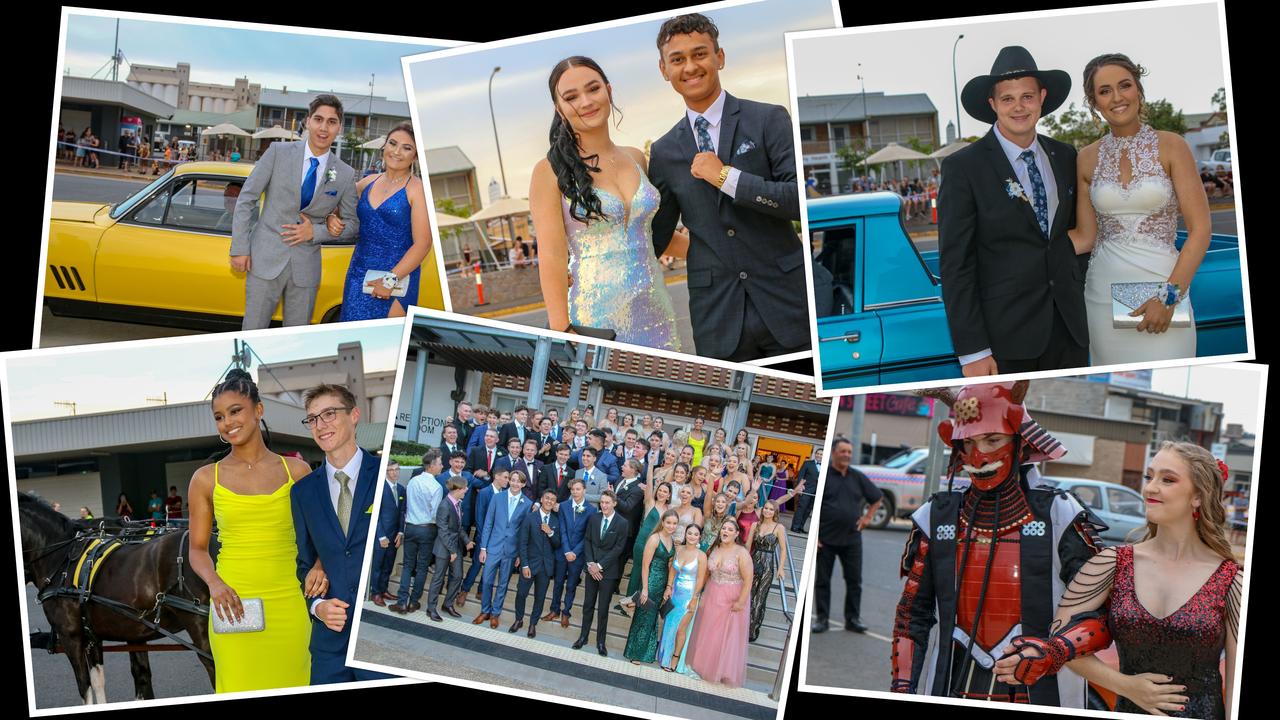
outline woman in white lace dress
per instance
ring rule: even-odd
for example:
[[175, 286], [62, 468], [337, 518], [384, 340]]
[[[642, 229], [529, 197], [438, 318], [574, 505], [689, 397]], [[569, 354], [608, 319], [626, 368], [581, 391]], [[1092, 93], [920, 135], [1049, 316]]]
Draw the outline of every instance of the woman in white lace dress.
[[[1142, 77], [1147, 71], [1122, 54], [1108, 54], [1092, 59], [1084, 70], [1084, 92], [1089, 106], [1110, 127], [1108, 135], [1081, 150], [1077, 160], [1078, 188], [1076, 228], [1069, 232], [1078, 254], [1092, 252], [1085, 287], [1091, 362], [1095, 366], [1155, 360], [1190, 358], [1197, 354], [1194, 316], [1189, 325], [1172, 323], [1181, 305], [1190, 310], [1188, 290], [1211, 240], [1208, 202], [1189, 146], [1178, 134], [1153, 129], [1144, 122]], [[1131, 308], [1136, 327], [1118, 327], [1113, 318], [1113, 284], [1150, 283], [1137, 294], [1116, 287], [1117, 299]], [[1180, 252], [1175, 245], [1179, 212], [1189, 233]]]

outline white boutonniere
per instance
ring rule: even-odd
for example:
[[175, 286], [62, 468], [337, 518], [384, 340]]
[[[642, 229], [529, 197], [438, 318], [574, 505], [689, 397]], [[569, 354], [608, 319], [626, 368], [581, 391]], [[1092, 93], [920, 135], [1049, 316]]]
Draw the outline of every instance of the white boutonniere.
[[1011, 178], [1006, 178], [1005, 183], [1005, 188], [1008, 195], [1011, 199], [1021, 199], [1031, 205], [1031, 200], [1026, 194], [1024, 189], [1020, 183], [1015, 179]]
[[580, 514], [584, 512], [584, 506], [580, 505], [574, 507], [574, 512], [578, 514]]
[[336, 170], [332, 168], [326, 169], [326, 183], [334, 182], [336, 180], [337, 174]]

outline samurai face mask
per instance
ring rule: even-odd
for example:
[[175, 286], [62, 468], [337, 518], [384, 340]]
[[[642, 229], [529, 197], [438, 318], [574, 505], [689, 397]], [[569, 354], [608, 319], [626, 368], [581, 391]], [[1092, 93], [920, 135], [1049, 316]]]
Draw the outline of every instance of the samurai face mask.
[[981, 452], [975, 442], [971, 451], [960, 450], [962, 469], [967, 473], [974, 487], [985, 492], [1000, 486], [1017, 468], [1014, 455], [1015, 443], [1011, 437], [1004, 445], [990, 452]]

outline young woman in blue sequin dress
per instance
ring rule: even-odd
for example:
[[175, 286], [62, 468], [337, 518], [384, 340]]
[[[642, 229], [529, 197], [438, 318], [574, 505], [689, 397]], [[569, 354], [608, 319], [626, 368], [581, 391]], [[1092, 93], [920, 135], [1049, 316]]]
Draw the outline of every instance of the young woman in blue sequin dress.
[[[367, 176], [357, 183], [360, 234], [347, 271], [341, 314], [341, 321], [361, 320], [404, 316], [407, 308], [417, 303], [421, 265], [431, 249], [429, 214], [422, 179], [412, 172], [416, 156], [416, 143], [411, 123], [406, 122], [398, 125], [389, 132], [383, 147], [384, 172]], [[330, 233], [340, 232], [344, 223], [336, 213], [328, 217]], [[407, 284], [406, 294], [399, 297], [392, 297], [393, 288], [399, 284]], [[368, 270], [382, 271], [383, 275], [366, 281]]]
[[[609, 121], [615, 111], [611, 87], [602, 69], [590, 58], [575, 56], [559, 61], [549, 77], [549, 89], [555, 106], [548, 155], [534, 167], [529, 195], [530, 209], [539, 237], [539, 273], [550, 329], [563, 331], [575, 326], [615, 331], [618, 341], [671, 350], [681, 350], [674, 308], [654, 248], [651, 223], [659, 204], [659, 193], [647, 177], [647, 159], [640, 149], [615, 145], [610, 137]], [[666, 252], [683, 256], [689, 238], [678, 232]]]

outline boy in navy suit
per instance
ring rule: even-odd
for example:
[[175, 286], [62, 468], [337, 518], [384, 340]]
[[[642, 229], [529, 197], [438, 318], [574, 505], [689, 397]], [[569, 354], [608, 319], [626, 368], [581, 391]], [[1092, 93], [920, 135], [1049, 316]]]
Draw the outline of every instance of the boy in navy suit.
[[311, 685], [389, 678], [393, 676], [345, 666], [354, 604], [358, 598], [363, 551], [368, 536], [379, 463], [378, 457], [359, 449], [355, 437], [360, 414], [354, 395], [343, 385], [320, 384], [304, 393], [305, 419], [315, 441], [326, 455], [323, 465], [293, 485], [290, 492], [297, 547], [297, 576], [304, 585], [307, 572], [320, 560], [330, 583], [326, 594], [311, 601], [310, 612], [314, 620], [309, 648], [312, 660]]
[[584, 483], [580, 478], [569, 481], [569, 500], [561, 502], [559, 511], [561, 538], [560, 550], [556, 555], [550, 612], [541, 620], [552, 621], [559, 619], [562, 627], [566, 629], [570, 625], [571, 613], [577, 587], [581, 580], [585, 559], [583, 555], [586, 529], [588, 521], [592, 515], [598, 512], [597, 508], [586, 500]]
[[509, 476], [507, 493], [495, 496], [490, 500], [486, 515], [478, 560], [484, 564], [481, 589], [481, 613], [473, 620], [473, 624], [480, 624], [488, 619], [491, 628], [498, 628], [501, 613], [513, 565], [518, 562], [518, 540], [521, 526], [530, 512], [531, 502], [522, 494], [526, 479], [522, 473], [512, 472]]
[[383, 489], [378, 520], [377, 543], [374, 547], [372, 563], [372, 584], [371, 598], [376, 605], [385, 606], [388, 599], [394, 602], [395, 597], [388, 594], [389, 579], [393, 569], [397, 551], [401, 546], [403, 539], [405, 511], [407, 506], [404, 486], [398, 483], [400, 468], [396, 460], [389, 460], [386, 475], [386, 485]]
[[521, 565], [515, 604], [516, 619], [508, 631], [514, 633], [522, 627], [527, 597], [532, 586], [534, 593], [534, 602], [527, 635], [531, 638], [536, 637], [536, 625], [545, 603], [547, 586], [555, 567], [555, 558], [562, 541], [557, 513], [553, 510], [556, 504], [556, 493], [552, 490], [547, 490], [541, 495], [539, 505], [526, 519], [519, 534], [518, 555]]

